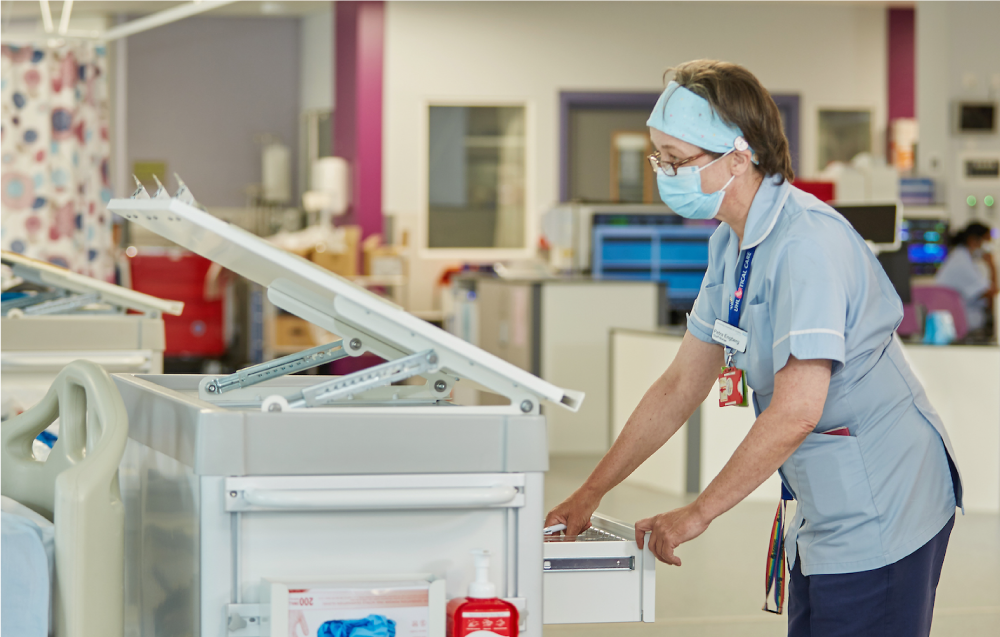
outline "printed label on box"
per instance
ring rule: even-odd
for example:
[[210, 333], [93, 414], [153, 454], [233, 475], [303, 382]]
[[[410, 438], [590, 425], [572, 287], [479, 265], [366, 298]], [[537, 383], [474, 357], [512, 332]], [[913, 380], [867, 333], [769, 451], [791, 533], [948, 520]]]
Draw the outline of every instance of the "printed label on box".
[[320, 629], [328, 622], [332, 624], [328, 629], [329, 634], [347, 633], [362, 627], [374, 633], [386, 628], [389, 635], [394, 632], [397, 637], [428, 637], [429, 603], [429, 591], [427, 586], [394, 586], [390, 588], [328, 588], [290, 589], [288, 598], [289, 616], [288, 634], [292, 637], [311, 637], [319, 633]]

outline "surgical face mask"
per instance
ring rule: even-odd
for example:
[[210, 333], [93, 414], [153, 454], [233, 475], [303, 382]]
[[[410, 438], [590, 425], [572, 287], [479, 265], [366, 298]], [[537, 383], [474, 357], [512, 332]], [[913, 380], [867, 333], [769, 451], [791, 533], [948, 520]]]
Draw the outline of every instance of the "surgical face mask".
[[676, 176], [667, 176], [662, 170], [657, 170], [657, 181], [659, 193], [663, 202], [679, 215], [689, 219], [710, 219], [716, 216], [720, 208], [725, 195], [725, 190], [735, 177], [734, 174], [719, 191], [711, 193], [702, 192], [700, 172], [729, 154], [731, 150], [705, 166], [699, 167], [695, 166], [678, 168]]

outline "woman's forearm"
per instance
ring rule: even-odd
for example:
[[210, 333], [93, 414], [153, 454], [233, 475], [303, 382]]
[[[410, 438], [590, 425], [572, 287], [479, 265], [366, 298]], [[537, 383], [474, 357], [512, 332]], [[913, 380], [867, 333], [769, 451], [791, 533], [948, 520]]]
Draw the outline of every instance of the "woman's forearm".
[[666, 374], [651, 386], [631, 416], [610, 450], [597, 466], [583, 487], [601, 497], [633, 472], [636, 468], [665, 443], [684, 424], [701, 400], [689, 407], [690, 401], [683, 400], [677, 388], [671, 386]]
[[829, 360], [799, 360], [791, 357], [787, 365], [775, 377], [775, 393], [771, 404], [757, 419], [747, 435], [719, 474], [705, 489], [695, 502], [706, 520], [710, 521], [727, 511], [748, 496], [780, 467], [814, 429], [821, 417], [830, 382], [831, 366]]
[[756, 421], [747, 435], [722, 470], [697, 498], [696, 503], [707, 520], [712, 520], [730, 509], [744, 499], [780, 468], [804, 440], [814, 425], [787, 420], [770, 411], [765, 411]]

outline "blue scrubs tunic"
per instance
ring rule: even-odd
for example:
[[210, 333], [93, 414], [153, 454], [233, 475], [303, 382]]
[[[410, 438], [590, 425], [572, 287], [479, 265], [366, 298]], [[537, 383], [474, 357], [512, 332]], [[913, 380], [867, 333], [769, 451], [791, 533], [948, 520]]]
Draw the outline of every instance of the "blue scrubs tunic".
[[[782, 480], [798, 502], [784, 543], [790, 570], [799, 558], [802, 575], [852, 573], [880, 568], [906, 557], [936, 536], [961, 504], [962, 487], [949, 437], [893, 335], [902, 318], [902, 303], [874, 255], [850, 224], [833, 208], [775, 176], [763, 181], [749, 211], [742, 249], [756, 247], [739, 326], [750, 335], [746, 353], [735, 353], [735, 365], [745, 371], [757, 416], [768, 407], [773, 396], [774, 377], [792, 355], [799, 359], [828, 359], [833, 362], [830, 386], [820, 423], [779, 470]], [[710, 239], [709, 265], [698, 299], [688, 319], [688, 330], [700, 340], [711, 343], [715, 319], [728, 319], [728, 303], [736, 288], [741, 247], [738, 236], [723, 223]], [[827, 430], [847, 426], [851, 436], [824, 435]]]

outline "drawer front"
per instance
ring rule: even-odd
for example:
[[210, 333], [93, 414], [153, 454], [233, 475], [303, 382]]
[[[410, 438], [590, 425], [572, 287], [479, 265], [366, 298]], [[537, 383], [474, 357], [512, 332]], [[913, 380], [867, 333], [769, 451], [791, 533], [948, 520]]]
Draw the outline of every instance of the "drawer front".
[[[237, 516], [230, 520], [233, 553], [237, 555], [233, 575], [239, 581], [242, 603], [261, 603], [263, 581], [326, 581], [349, 578], [386, 577], [404, 573], [431, 573], [446, 581], [447, 598], [464, 597], [474, 576], [471, 550], [484, 549], [491, 551], [490, 577], [501, 597], [538, 597], [538, 592], [523, 590], [518, 580], [518, 555], [529, 547], [519, 546], [518, 519], [530, 494], [527, 474], [428, 474], [418, 475], [328, 476], [253, 476], [224, 478], [224, 510]], [[203, 544], [203, 550], [218, 551]], [[535, 587], [540, 588], [540, 573]]]
[[655, 559], [647, 547], [640, 551], [635, 543], [633, 527], [596, 514], [592, 519], [593, 531], [589, 531], [576, 540], [550, 538], [545, 542], [543, 553], [543, 621], [547, 624], [641, 622], [655, 621]]

